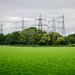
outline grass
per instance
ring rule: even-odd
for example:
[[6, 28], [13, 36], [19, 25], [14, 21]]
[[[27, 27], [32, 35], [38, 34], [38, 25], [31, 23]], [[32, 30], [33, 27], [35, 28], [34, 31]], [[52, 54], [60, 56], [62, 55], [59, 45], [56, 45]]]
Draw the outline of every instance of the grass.
[[7, 47], [4, 47], [0, 46], [0, 75], [75, 75], [75, 47], [9, 47], [11, 46]]

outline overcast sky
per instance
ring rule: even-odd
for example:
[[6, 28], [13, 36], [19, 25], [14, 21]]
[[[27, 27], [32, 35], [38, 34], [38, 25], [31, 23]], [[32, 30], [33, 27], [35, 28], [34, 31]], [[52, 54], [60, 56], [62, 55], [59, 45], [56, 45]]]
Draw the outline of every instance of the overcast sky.
[[[17, 21], [21, 20], [21, 17], [25, 17], [25, 20], [27, 20], [30, 22], [26, 23], [26, 27], [29, 27], [35, 25], [33, 24], [38, 24], [38, 22], [35, 22], [35, 19], [38, 18], [40, 13], [42, 14], [42, 17], [47, 19], [48, 20], [50, 19], [51, 20], [53, 16], [58, 17], [58, 16], [62, 16], [63, 13], [65, 17], [65, 21], [66, 33], [67, 34], [75, 33], [75, 0], [0, 0], [0, 21]], [[18, 29], [16, 28], [20, 27], [20, 23], [7, 23], [3, 22], [4, 25], [6, 25], [2, 28], [6, 31], [3, 31], [4, 34], [17, 30], [21, 30], [20, 28]], [[47, 27], [45, 27], [42, 29], [49, 31], [52, 29], [47, 29]], [[49, 23], [43, 22], [47, 24]]]

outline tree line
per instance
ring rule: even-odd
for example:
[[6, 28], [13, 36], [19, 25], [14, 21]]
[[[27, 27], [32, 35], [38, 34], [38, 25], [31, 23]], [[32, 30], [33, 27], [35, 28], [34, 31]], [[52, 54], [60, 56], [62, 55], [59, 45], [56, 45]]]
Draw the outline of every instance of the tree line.
[[67, 36], [64, 37], [62, 36], [57, 32], [51, 32], [51, 31], [47, 33], [48, 32], [42, 31], [39, 29], [33, 28], [35, 27], [31, 27], [22, 31], [18, 31], [10, 33], [9, 33], [5, 35], [2, 33], [0, 33], [0, 45], [64, 45], [75, 44], [75, 34], [71, 34]]

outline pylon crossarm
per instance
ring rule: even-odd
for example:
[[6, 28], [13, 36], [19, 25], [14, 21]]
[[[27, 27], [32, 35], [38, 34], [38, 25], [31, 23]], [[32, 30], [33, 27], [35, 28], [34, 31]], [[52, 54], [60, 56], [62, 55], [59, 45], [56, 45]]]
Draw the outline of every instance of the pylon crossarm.
[[63, 22], [57, 21], [55, 22], [60, 23], [61, 23]]
[[43, 26], [47, 26], [49, 25], [43, 24]]
[[40, 19], [35, 19], [35, 21], [38, 20]]
[[48, 24], [51, 22], [53, 21], [48, 21]]
[[45, 19], [41, 19], [46, 21], [48, 20]]

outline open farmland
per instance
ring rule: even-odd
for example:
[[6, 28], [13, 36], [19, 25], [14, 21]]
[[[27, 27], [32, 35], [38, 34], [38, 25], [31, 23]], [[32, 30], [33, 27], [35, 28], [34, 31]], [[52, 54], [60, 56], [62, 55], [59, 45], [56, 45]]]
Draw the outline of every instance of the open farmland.
[[75, 47], [0, 47], [0, 75], [75, 75]]

